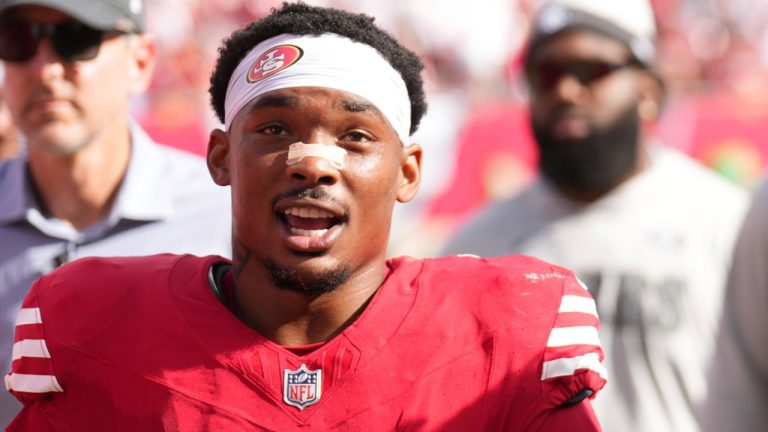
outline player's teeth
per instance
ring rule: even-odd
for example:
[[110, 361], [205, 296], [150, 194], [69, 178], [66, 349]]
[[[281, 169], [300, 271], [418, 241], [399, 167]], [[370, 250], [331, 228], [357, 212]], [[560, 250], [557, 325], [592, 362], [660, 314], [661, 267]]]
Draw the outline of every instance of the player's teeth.
[[293, 235], [309, 237], [320, 237], [327, 233], [329, 229], [312, 230], [308, 230], [297, 228], [291, 227], [291, 232]]
[[290, 208], [285, 211], [286, 215], [291, 215], [306, 218], [331, 218], [334, 216], [332, 214], [323, 210], [315, 208]]

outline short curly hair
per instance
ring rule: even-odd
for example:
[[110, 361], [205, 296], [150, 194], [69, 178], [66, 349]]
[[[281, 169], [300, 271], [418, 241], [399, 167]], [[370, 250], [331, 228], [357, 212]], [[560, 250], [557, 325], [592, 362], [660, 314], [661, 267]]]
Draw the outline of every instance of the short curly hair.
[[338, 9], [312, 6], [301, 2], [295, 3], [284, 2], [280, 9], [273, 9], [270, 15], [253, 22], [246, 27], [235, 32], [225, 40], [219, 50], [219, 56], [210, 80], [209, 92], [212, 106], [220, 121], [224, 122], [225, 112], [224, 105], [228, 83], [235, 69], [249, 51], [263, 41], [282, 34], [315, 35], [334, 33], [375, 48], [401, 75], [405, 83], [411, 103], [411, 121], [410, 134], [414, 133], [427, 109], [426, 98], [421, 73], [423, 65], [419, 57], [374, 24], [374, 18], [364, 14], [355, 14]]

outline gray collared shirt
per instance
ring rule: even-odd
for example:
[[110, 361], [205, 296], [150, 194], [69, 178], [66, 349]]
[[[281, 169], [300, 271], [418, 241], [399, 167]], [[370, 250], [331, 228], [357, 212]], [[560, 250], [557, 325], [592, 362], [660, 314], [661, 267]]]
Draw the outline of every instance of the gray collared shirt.
[[[4, 376], [10, 369], [15, 320], [21, 303], [33, 281], [65, 262], [85, 256], [108, 256], [145, 255], [159, 253], [189, 253], [199, 255], [230, 255], [231, 219], [229, 189], [216, 186], [210, 177], [204, 159], [153, 142], [139, 126], [133, 124], [131, 156], [126, 174], [118, 190], [113, 207], [106, 218], [82, 231], [77, 230], [67, 223], [45, 213], [35, 194], [24, 155], [0, 163], [0, 369]], [[0, 391], [0, 427], [6, 426], [21, 406], [6, 391]]]

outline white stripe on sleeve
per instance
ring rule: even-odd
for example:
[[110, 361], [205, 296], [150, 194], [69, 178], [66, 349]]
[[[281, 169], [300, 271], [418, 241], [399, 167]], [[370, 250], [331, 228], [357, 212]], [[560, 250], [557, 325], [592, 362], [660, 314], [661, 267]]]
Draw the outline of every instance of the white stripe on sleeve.
[[607, 375], [607, 371], [600, 361], [598, 353], [593, 352], [580, 356], [569, 358], [562, 358], [544, 362], [541, 380], [563, 376], [572, 376], [576, 370], [583, 369], [588, 369], [596, 372], [604, 379]]
[[39, 375], [12, 373], [5, 376], [5, 381], [6, 389], [10, 391], [34, 393], [62, 392], [63, 390], [59, 384], [55, 376], [51, 375]]
[[551, 333], [547, 342], [547, 347], [560, 347], [574, 345], [587, 345], [600, 346], [597, 328], [592, 326], [577, 326], [573, 327], [569, 327], [553, 328]]
[[26, 339], [14, 343], [12, 353], [12, 360], [14, 361], [24, 357], [45, 358], [49, 358], [51, 357], [44, 339]]
[[16, 322], [16, 326], [24, 325], [37, 324], [41, 324], [40, 309], [38, 308], [22, 308], [19, 312]]
[[572, 295], [566, 295], [562, 297], [562, 301], [558, 313], [571, 312], [576, 312], [588, 314], [597, 317], [597, 312], [595, 302], [591, 299], [592, 298]]

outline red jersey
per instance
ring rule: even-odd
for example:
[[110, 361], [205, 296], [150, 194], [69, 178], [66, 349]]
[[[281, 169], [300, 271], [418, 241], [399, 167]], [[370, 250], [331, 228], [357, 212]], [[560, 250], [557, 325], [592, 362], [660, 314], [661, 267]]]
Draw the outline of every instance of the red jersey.
[[7, 430], [103, 431], [108, 430], [145, 431], [336, 430], [429, 431], [505, 430], [509, 431], [600, 430], [588, 400], [571, 404], [565, 403], [586, 388], [596, 393], [604, 384], [595, 307], [590, 295], [569, 271], [525, 256], [486, 259], [461, 257], [421, 260], [404, 258], [388, 261], [388, 276], [362, 314], [338, 336], [320, 346], [287, 349], [269, 341], [237, 319], [222, 303], [211, 288], [211, 267], [226, 260], [218, 257], [160, 256], [112, 259], [90, 258], [67, 264], [37, 281], [27, 296], [17, 322], [12, 371], [5, 378], [7, 387], [25, 406]]

